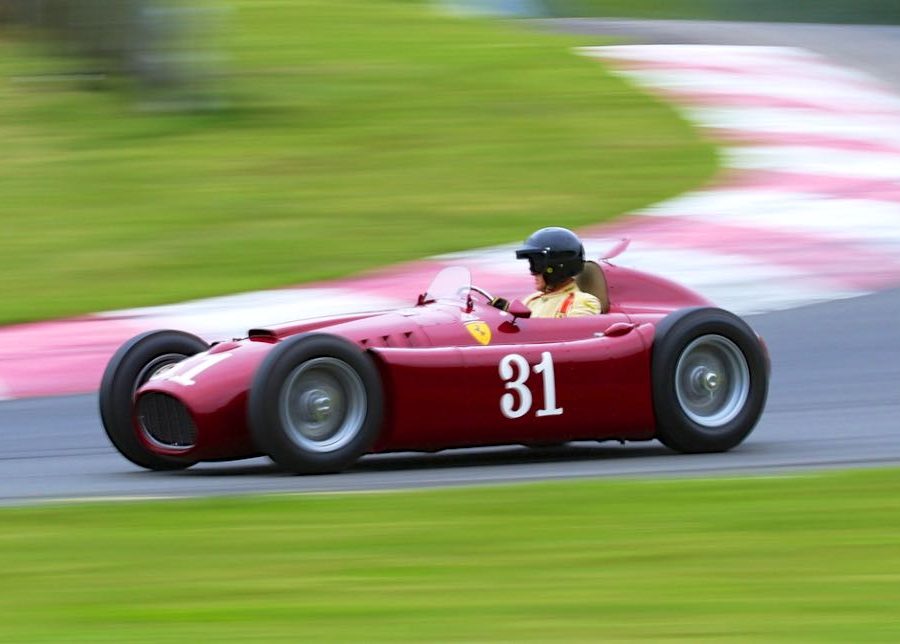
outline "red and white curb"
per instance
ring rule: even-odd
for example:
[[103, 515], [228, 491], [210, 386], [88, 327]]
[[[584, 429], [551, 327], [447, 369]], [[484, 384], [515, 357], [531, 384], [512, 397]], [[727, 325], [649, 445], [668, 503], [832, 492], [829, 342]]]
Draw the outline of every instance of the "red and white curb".
[[[616, 263], [669, 276], [729, 309], [747, 314], [860, 295], [900, 284], [900, 97], [870, 75], [833, 65], [817, 55], [796, 48], [674, 45], [583, 48], [578, 53], [603, 60], [640, 87], [664, 97], [709, 136], [721, 142], [722, 173], [713, 187], [686, 194], [609, 223], [581, 229], [588, 255], [595, 257], [625, 235], [634, 241]], [[282, 321], [364, 310], [379, 310], [410, 304], [442, 265], [469, 265], [476, 283], [501, 295], [519, 295], [528, 292], [530, 280], [508, 245], [430, 258], [361, 276], [311, 286], [250, 293], [173, 305], [103, 313], [72, 320], [27, 324], [0, 329], [0, 399], [95, 391], [107, 359], [125, 339], [145, 329], [181, 328], [211, 339], [239, 337], [249, 328]]]
[[[721, 149], [724, 171], [716, 187], [680, 196], [638, 213], [640, 221], [632, 236], [652, 254], [664, 249], [690, 251], [695, 264], [707, 264], [709, 272], [717, 272], [722, 254], [747, 266], [747, 282], [753, 284], [753, 272], [759, 271], [755, 292], [732, 287], [728, 278], [706, 286], [670, 270], [666, 272], [708, 294], [713, 300], [744, 313], [790, 307], [823, 300], [858, 295], [900, 284], [900, 133], [900, 97], [872, 76], [833, 65], [823, 58], [801, 49], [775, 47], [665, 46], [590, 48], [582, 53], [611, 61], [618, 73], [664, 96], [679, 108], [686, 117], [726, 145]], [[633, 254], [626, 254], [622, 260], [640, 260]]]

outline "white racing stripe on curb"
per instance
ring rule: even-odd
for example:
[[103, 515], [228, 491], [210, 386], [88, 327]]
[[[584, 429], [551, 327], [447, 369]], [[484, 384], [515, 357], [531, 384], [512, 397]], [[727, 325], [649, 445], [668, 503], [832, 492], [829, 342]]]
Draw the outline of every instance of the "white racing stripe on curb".
[[683, 108], [688, 117], [702, 126], [754, 133], [810, 134], [890, 144], [900, 144], [900, 113], [850, 118], [845, 114], [830, 114], [819, 111], [799, 108], [788, 108], [710, 106]]
[[741, 315], [790, 308], [805, 304], [862, 295], [866, 292], [855, 290], [836, 290], [833, 285], [763, 261], [732, 255], [684, 249], [659, 248], [637, 239], [629, 247], [627, 252], [616, 258], [615, 263], [621, 266], [663, 275], [700, 293], [719, 306]]
[[767, 76], [780, 83], [797, 80], [825, 81], [867, 91], [894, 93], [879, 78], [860, 70], [836, 66], [825, 58], [804, 49], [788, 47], [742, 46], [644, 45], [623, 45], [576, 48], [577, 52], [585, 56], [622, 63], [613, 73], [626, 74], [645, 71], [649, 69], [663, 71], [689, 71], [722, 73], [745, 77], [751, 82], [746, 85], [746, 90], [751, 93], [768, 90], [768, 85], [759, 85], [756, 79]]
[[900, 180], [900, 155], [887, 153], [849, 151], [833, 149], [826, 152], [817, 147], [791, 146], [750, 146], [738, 148], [728, 148], [723, 150], [727, 167], [747, 169], [791, 172], [845, 178], [885, 180]]
[[510, 244], [506, 245], [484, 248], [441, 255], [432, 258], [448, 265], [456, 263], [463, 264], [474, 270], [488, 270], [494, 273], [521, 277], [523, 273], [523, 262], [515, 258], [515, 250], [520, 244]]
[[323, 316], [397, 308], [408, 303], [386, 298], [374, 297], [341, 288], [298, 288], [246, 293], [236, 295], [204, 299], [178, 304], [108, 312], [100, 315], [107, 317], [125, 317], [138, 320], [147, 328], [173, 328], [189, 330], [209, 338], [242, 337], [251, 328]]
[[875, 250], [900, 256], [900, 203], [865, 199], [837, 198], [821, 195], [772, 190], [717, 190], [687, 194], [651, 207], [641, 213], [650, 216], [687, 216], [720, 224], [737, 224], [786, 233], [813, 234], [839, 241], [851, 241], [865, 244]]
[[[721, 65], [743, 70], [755, 68], [759, 66], [776, 66], [787, 69], [797, 65], [805, 69], [820, 62], [820, 58], [811, 52], [802, 48], [777, 46], [676, 45], [622, 45], [581, 47], [576, 50], [585, 55], [605, 59], [624, 61], [696, 66], [703, 65]], [[847, 73], [863, 73], [853, 70], [841, 70]], [[833, 71], [842, 68], [829, 68]]]
[[[825, 79], [803, 78], [792, 78], [789, 84], [785, 84], [784, 75], [776, 72], [769, 74], [757, 74], [750, 77], [731, 73], [697, 70], [627, 70], [616, 73], [645, 85], [649, 85], [663, 90], [679, 92], [700, 92], [710, 95], [751, 94], [755, 97], [806, 102], [844, 111], [857, 108], [867, 111], [900, 109], [900, 98], [879, 89], [862, 89], [843, 82]], [[749, 81], [759, 83], [761, 87], [752, 87]]]

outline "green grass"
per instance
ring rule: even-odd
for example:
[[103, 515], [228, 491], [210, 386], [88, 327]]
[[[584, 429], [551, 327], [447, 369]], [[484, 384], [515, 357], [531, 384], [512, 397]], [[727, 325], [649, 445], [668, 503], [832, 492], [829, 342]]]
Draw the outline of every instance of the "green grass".
[[742, 20], [755, 21], [884, 24], [900, 24], [900, 4], [895, 0], [794, 0], [787, 2], [780, 0], [541, 0], [543, 10], [551, 16], [586, 17], [591, 16], [660, 19]]
[[246, 498], [20, 508], [0, 510], [0, 641], [234, 641], [405, 640], [604, 641], [641, 638], [682, 640], [897, 641], [900, 631], [900, 470], [882, 470], [772, 478], [703, 480], [591, 481], [415, 492]]
[[231, 107], [217, 114], [143, 114], [120, 92], [87, 91], [79, 86], [28, 81], [34, 73], [76, 64], [38, 56], [20, 39], [0, 40], [0, 78], [18, 80], [0, 83], [0, 324], [319, 280], [432, 254], [519, 240], [541, 225], [576, 225], [599, 221], [701, 184], [716, 170], [715, 151], [669, 109], [607, 74], [599, 63], [572, 54], [571, 46], [597, 42], [538, 33], [512, 24], [454, 18], [435, 12], [428, 2], [373, 0], [236, 0], [219, 48], [228, 53], [230, 76], [221, 88]]

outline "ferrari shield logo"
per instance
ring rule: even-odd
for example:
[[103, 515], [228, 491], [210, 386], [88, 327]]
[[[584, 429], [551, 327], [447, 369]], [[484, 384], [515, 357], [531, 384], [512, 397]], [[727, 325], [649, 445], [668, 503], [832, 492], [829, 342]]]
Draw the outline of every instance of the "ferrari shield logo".
[[472, 321], [465, 323], [465, 326], [475, 340], [482, 345], [486, 345], [491, 341], [492, 335], [489, 327], [484, 321]]

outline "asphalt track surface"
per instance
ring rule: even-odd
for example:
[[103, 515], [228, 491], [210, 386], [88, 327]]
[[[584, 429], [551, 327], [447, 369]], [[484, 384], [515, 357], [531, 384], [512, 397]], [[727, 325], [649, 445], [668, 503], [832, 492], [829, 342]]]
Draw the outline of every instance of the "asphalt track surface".
[[[894, 465], [900, 462], [900, 290], [751, 317], [749, 321], [765, 337], [774, 362], [768, 406], [760, 424], [743, 445], [726, 454], [678, 455], [655, 442], [622, 445], [586, 443], [539, 451], [521, 447], [447, 451], [435, 454], [399, 454], [364, 457], [354, 469], [339, 475], [295, 476], [280, 472], [266, 459], [200, 465], [179, 473], [145, 472], [125, 461], [108, 443], [100, 425], [95, 395], [0, 402], [0, 504], [15, 504], [46, 500], [107, 497], [165, 497], [238, 494], [256, 492], [315, 492], [388, 489], [604, 476], [704, 476], [713, 474], [780, 473], [827, 467]], [[554, 21], [552, 27], [591, 33], [617, 33], [643, 42], [798, 45], [864, 69], [900, 87], [900, 28], [710, 23]]]

